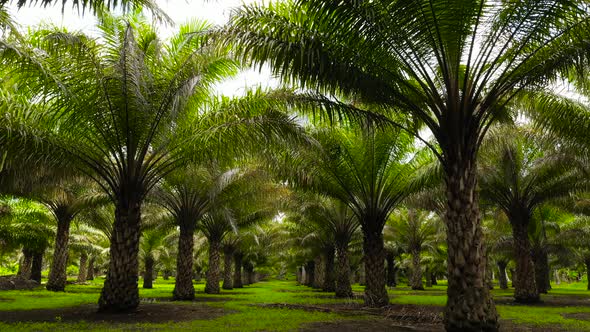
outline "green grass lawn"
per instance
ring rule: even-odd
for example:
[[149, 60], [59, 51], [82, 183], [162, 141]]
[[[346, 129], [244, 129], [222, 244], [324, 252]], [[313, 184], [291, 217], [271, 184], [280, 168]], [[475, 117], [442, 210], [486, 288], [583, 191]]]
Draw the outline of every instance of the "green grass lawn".
[[[126, 330], [154, 331], [185, 330], [216, 331], [288, 331], [297, 330], [307, 323], [378, 319], [378, 317], [366, 315], [353, 316], [330, 312], [312, 311], [300, 309], [300, 305], [328, 306], [335, 303], [362, 303], [361, 299], [347, 300], [334, 299], [331, 294], [296, 285], [293, 281], [275, 281], [262, 282], [239, 289], [223, 291], [221, 295], [208, 295], [203, 292], [204, 284], [199, 282], [195, 285], [199, 301], [179, 303], [169, 301], [174, 286], [173, 279], [167, 280], [157, 279], [153, 289], [140, 289], [140, 295], [143, 302], [174, 306], [182, 305], [199, 306], [223, 311], [224, 315], [212, 319], [200, 317], [183, 321], [175, 321], [175, 316], [168, 317], [172, 322], [163, 321], [156, 323], [137, 322], [129, 323], [95, 322], [62, 322], [58, 315], [52, 322], [34, 323], [30, 322], [0, 323], [0, 331], [21, 331]], [[501, 318], [514, 324], [530, 327], [559, 329], [567, 331], [590, 331], [590, 294], [583, 283], [556, 285], [549, 295], [543, 295], [546, 304], [534, 306], [524, 306], [510, 303], [511, 291], [493, 290], [494, 297], [502, 300], [497, 307]], [[54, 293], [42, 289], [31, 291], [0, 291], [0, 322], [2, 316], [2, 312], [72, 307], [83, 305], [95, 305], [98, 299], [103, 280], [98, 278], [89, 285], [67, 285], [66, 292]], [[423, 291], [413, 291], [403, 286], [388, 290], [392, 304], [440, 306], [444, 306], [446, 299], [446, 285], [438, 285]], [[295, 306], [290, 308], [277, 308], [266, 306], [271, 304], [289, 304]], [[363, 292], [363, 286], [353, 285], [354, 292]], [[554, 301], [562, 301], [563, 305], [556, 306]]]

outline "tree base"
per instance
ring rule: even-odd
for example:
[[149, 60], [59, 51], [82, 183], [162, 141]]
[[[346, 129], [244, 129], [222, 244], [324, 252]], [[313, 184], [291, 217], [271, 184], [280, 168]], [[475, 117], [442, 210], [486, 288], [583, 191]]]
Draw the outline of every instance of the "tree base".
[[515, 297], [515, 298], [514, 302], [522, 304], [529, 304], [540, 303], [541, 301], [540, 297], [538, 295], [536, 296], [525, 296]]
[[65, 286], [58, 285], [54, 285], [48, 284], [47, 283], [46, 288], [48, 291], [59, 292], [65, 292]]

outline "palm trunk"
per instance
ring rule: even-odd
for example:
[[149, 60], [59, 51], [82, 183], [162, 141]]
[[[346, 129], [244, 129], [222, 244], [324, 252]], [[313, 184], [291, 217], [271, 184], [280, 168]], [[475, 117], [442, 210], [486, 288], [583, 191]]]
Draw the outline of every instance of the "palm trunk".
[[64, 291], [66, 285], [67, 277], [66, 273], [69, 248], [68, 249], [70, 227], [72, 216], [66, 212], [57, 211], [55, 214], [57, 219], [57, 230], [53, 258], [46, 287], [47, 290], [54, 291]]
[[430, 288], [431, 286], [432, 288], [432, 281], [431, 274], [428, 268], [427, 268], [425, 272], [426, 287]]
[[485, 282], [485, 274], [486, 262], [484, 258], [483, 237], [478, 201], [476, 177], [475, 148], [475, 142], [471, 142], [473, 148], [471, 152], [462, 151], [467, 143], [460, 138], [455, 142], [448, 142], [446, 157], [447, 164], [445, 168], [446, 180], [447, 208], [445, 218], [446, 224], [448, 251], [448, 285], [447, 292], [448, 298], [444, 314], [445, 327], [447, 331], [497, 331], [499, 327], [498, 322], [498, 315], [489, 290]]
[[215, 239], [209, 239], [209, 267], [207, 271], [205, 293], [212, 294], [219, 294], [220, 292], [219, 282], [220, 278], [220, 252], [221, 244], [219, 240]]
[[25, 279], [30, 279], [31, 277], [32, 264], [33, 256], [33, 252], [27, 248], [23, 248], [22, 250], [23, 256], [21, 263], [20, 265], [19, 263], [19, 269], [17, 275]]
[[178, 245], [177, 262], [175, 285], [173, 292], [173, 300], [189, 301], [193, 300], [195, 296], [195, 291], [192, 280], [193, 272], [193, 258], [194, 236], [194, 225], [191, 221], [190, 223], [179, 223], [180, 227], [180, 233]]
[[587, 283], [587, 290], [589, 290], [590, 292], [590, 259], [586, 259], [585, 261], [587, 277], [588, 278]]
[[546, 248], [535, 248], [533, 257], [534, 259], [535, 274], [537, 289], [539, 293], [547, 294], [550, 289], [551, 289], [550, 282], [549, 270], [548, 255]]
[[87, 275], [87, 280], [94, 280], [94, 275], [95, 265], [94, 267], [95, 259], [95, 255], [91, 256], [88, 262]]
[[348, 247], [348, 243], [341, 243], [337, 245], [336, 250], [337, 267], [336, 286], [335, 293], [336, 291], [336, 297], [343, 298], [349, 298], [353, 296], [350, 280], [350, 268]]
[[303, 271], [302, 267], [297, 267], [296, 272], [296, 281], [298, 285], [301, 284], [302, 284], [302, 278], [303, 274], [302, 270]]
[[437, 280], [437, 274], [434, 272], [432, 272], [430, 273], [431, 285], [438, 285]]
[[387, 286], [390, 287], [395, 287], [396, 285], [396, 273], [395, 262], [395, 258], [393, 254], [388, 252], [386, 256], [387, 268]]
[[508, 283], [506, 274], [506, 270], [507, 262], [503, 261], [500, 261], [497, 263], [498, 267], [499, 275], [498, 273], [499, 287], [502, 289], [508, 289]]
[[312, 261], [308, 261], [306, 264], [306, 280], [305, 282], [306, 286], [312, 287], [313, 286], [313, 282], [315, 278], [314, 274], [315, 272], [315, 263], [312, 259]]
[[41, 281], [42, 275], [41, 275], [43, 263], [43, 257], [45, 249], [34, 252], [32, 259], [30, 279], [39, 282], [37, 283], [41, 283]]
[[314, 276], [314, 281], [313, 279], [312, 287], [318, 289], [322, 287], [323, 285], [325, 273], [324, 269], [324, 265], [322, 263], [322, 257], [318, 255], [314, 260], [315, 271]]
[[243, 258], [243, 254], [239, 253], [235, 253], [234, 256], [234, 280], [233, 284], [234, 288], [243, 288], [242, 273]]
[[515, 289], [514, 296], [516, 302], [523, 303], [535, 303], [540, 301], [540, 299], [535, 280], [535, 269], [531, 255], [531, 248], [528, 233], [528, 223], [526, 220], [513, 218], [511, 221], [514, 241], [514, 256], [516, 260], [516, 275], [513, 282]]
[[411, 288], [413, 290], [425, 290], [422, 282], [422, 271], [420, 261], [420, 250], [414, 247], [411, 252], [412, 258], [412, 265]]
[[77, 282], [81, 283], [86, 282], [87, 276], [87, 270], [88, 256], [86, 252], [82, 252], [80, 256], [79, 269], [78, 277], [77, 278]]
[[144, 270], [143, 286], [141, 286], [145, 289], [151, 289], [153, 288], [154, 266], [154, 259], [151, 255], [147, 255], [145, 259], [144, 265], [145, 271]]
[[335, 274], [334, 260], [335, 250], [333, 246], [326, 251], [324, 259], [324, 264], [325, 275], [324, 279], [323, 290], [327, 292], [335, 292], [335, 285], [336, 281]]
[[256, 276], [252, 265], [250, 263], [247, 267], [247, 272], [248, 284], [254, 284], [256, 281]]
[[116, 208], [111, 240], [109, 266], [104, 284], [99, 300], [99, 311], [103, 311], [122, 312], [135, 310], [139, 304], [138, 275], [138, 258], [141, 218], [141, 204], [139, 200], [120, 201]]
[[232, 266], [233, 251], [231, 250], [225, 250], [224, 253], [224, 278], [222, 286], [223, 289], [233, 289]]
[[377, 229], [371, 228], [366, 222], [363, 228], [364, 237], [363, 250], [364, 248], [365, 274], [366, 283], [364, 300], [366, 305], [373, 307], [381, 307], [389, 304], [389, 298], [386, 288], [385, 265], [385, 253], [383, 240], [382, 229]]

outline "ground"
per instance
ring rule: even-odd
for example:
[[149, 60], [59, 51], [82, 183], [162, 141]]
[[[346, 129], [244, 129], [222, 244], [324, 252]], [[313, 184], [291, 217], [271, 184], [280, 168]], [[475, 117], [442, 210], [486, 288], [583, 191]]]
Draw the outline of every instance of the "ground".
[[[197, 299], [192, 302], [170, 302], [174, 280], [157, 279], [153, 289], [139, 289], [142, 301], [139, 311], [129, 314], [105, 314], [96, 312], [96, 305], [103, 280], [97, 279], [87, 285], [67, 285], [66, 292], [54, 293], [42, 289], [14, 291], [0, 291], [0, 331], [94, 331], [113, 330], [159, 331], [182, 330], [219, 331], [442, 331], [442, 309], [446, 300], [445, 286], [441, 285], [422, 291], [413, 291], [405, 287], [390, 288], [391, 306], [380, 309], [369, 309], [362, 305], [362, 286], [354, 285], [357, 298], [346, 300], [335, 299], [334, 295], [298, 285], [293, 281], [265, 281], [239, 289], [224, 291], [219, 295], [208, 295], [203, 292], [204, 284], [196, 283]], [[590, 292], [586, 291], [584, 282], [555, 286], [549, 295], [542, 295], [543, 303], [532, 306], [515, 305], [511, 299], [511, 291], [494, 290], [493, 292], [501, 318], [502, 331], [590, 331]]]

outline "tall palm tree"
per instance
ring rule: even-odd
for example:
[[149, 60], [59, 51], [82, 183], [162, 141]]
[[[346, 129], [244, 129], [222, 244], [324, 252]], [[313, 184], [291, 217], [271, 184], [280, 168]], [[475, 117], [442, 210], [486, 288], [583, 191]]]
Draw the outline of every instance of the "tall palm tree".
[[[497, 313], [481, 274], [484, 270], [481, 223], [477, 197], [476, 158], [480, 144], [490, 125], [504, 115], [505, 104], [521, 91], [528, 88], [541, 89], [560, 72], [576, 64], [578, 70], [587, 64], [588, 50], [589, 16], [583, 1], [536, 1], [500, 2], [489, 0], [403, 0], [353, 1], [295, 0], [286, 2], [246, 6], [235, 13], [226, 31], [227, 43], [233, 43], [236, 52], [257, 65], [267, 62], [273, 72], [285, 80], [327, 95], [335, 92], [353, 96], [352, 100], [380, 105], [385, 112], [404, 112], [419, 118], [431, 131], [438, 144], [437, 153], [445, 173], [447, 205], [446, 221], [449, 252], [448, 267], [449, 282], [445, 321], [447, 330], [498, 329]], [[355, 102], [338, 109], [358, 108]], [[327, 103], [338, 104], [333, 98], [326, 98]], [[407, 128], [417, 135], [416, 129]]]
[[33, 92], [37, 90], [36, 100], [46, 101], [47, 111], [43, 122], [23, 120], [19, 123], [40, 135], [42, 140], [60, 148], [73, 164], [93, 178], [106, 192], [115, 206], [115, 211], [108, 273], [99, 301], [100, 310], [131, 311], [140, 304], [137, 286], [138, 252], [142, 205], [147, 194], [164, 176], [188, 161], [189, 157], [199, 157], [242, 136], [252, 138], [228, 151], [233, 153], [249, 145], [254, 146], [262, 139], [266, 140], [272, 136], [282, 138], [298, 135], [300, 131], [293, 118], [277, 111], [267, 103], [256, 108], [249, 102], [261, 94], [239, 101], [211, 98], [210, 89], [215, 82], [236, 71], [236, 64], [227, 58], [226, 50], [210, 46], [204, 31], [210, 27], [203, 23], [194, 23], [181, 27], [181, 31], [167, 43], [160, 42], [154, 29], [140, 16], [116, 18], [105, 15], [100, 26], [105, 38], [97, 39], [61, 31], [41, 31], [31, 38], [32, 46], [18, 53], [8, 46], [1, 55]]
[[535, 211], [545, 202], [569, 196], [570, 194], [581, 190], [583, 183], [580, 179], [579, 173], [568, 161], [564, 161], [556, 151], [552, 151], [551, 143], [543, 145], [543, 140], [532, 132], [526, 133], [524, 128], [510, 127], [502, 127], [495, 130], [489, 136], [484, 145], [481, 156], [480, 165], [480, 194], [482, 198], [498, 206], [507, 215], [512, 228], [512, 232], [514, 243], [514, 255], [516, 262], [515, 301], [526, 303], [538, 302], [540, 298], [535, 279], [535, 268], [533, 263], [532, 250], [529, 237], [529, 228]]

